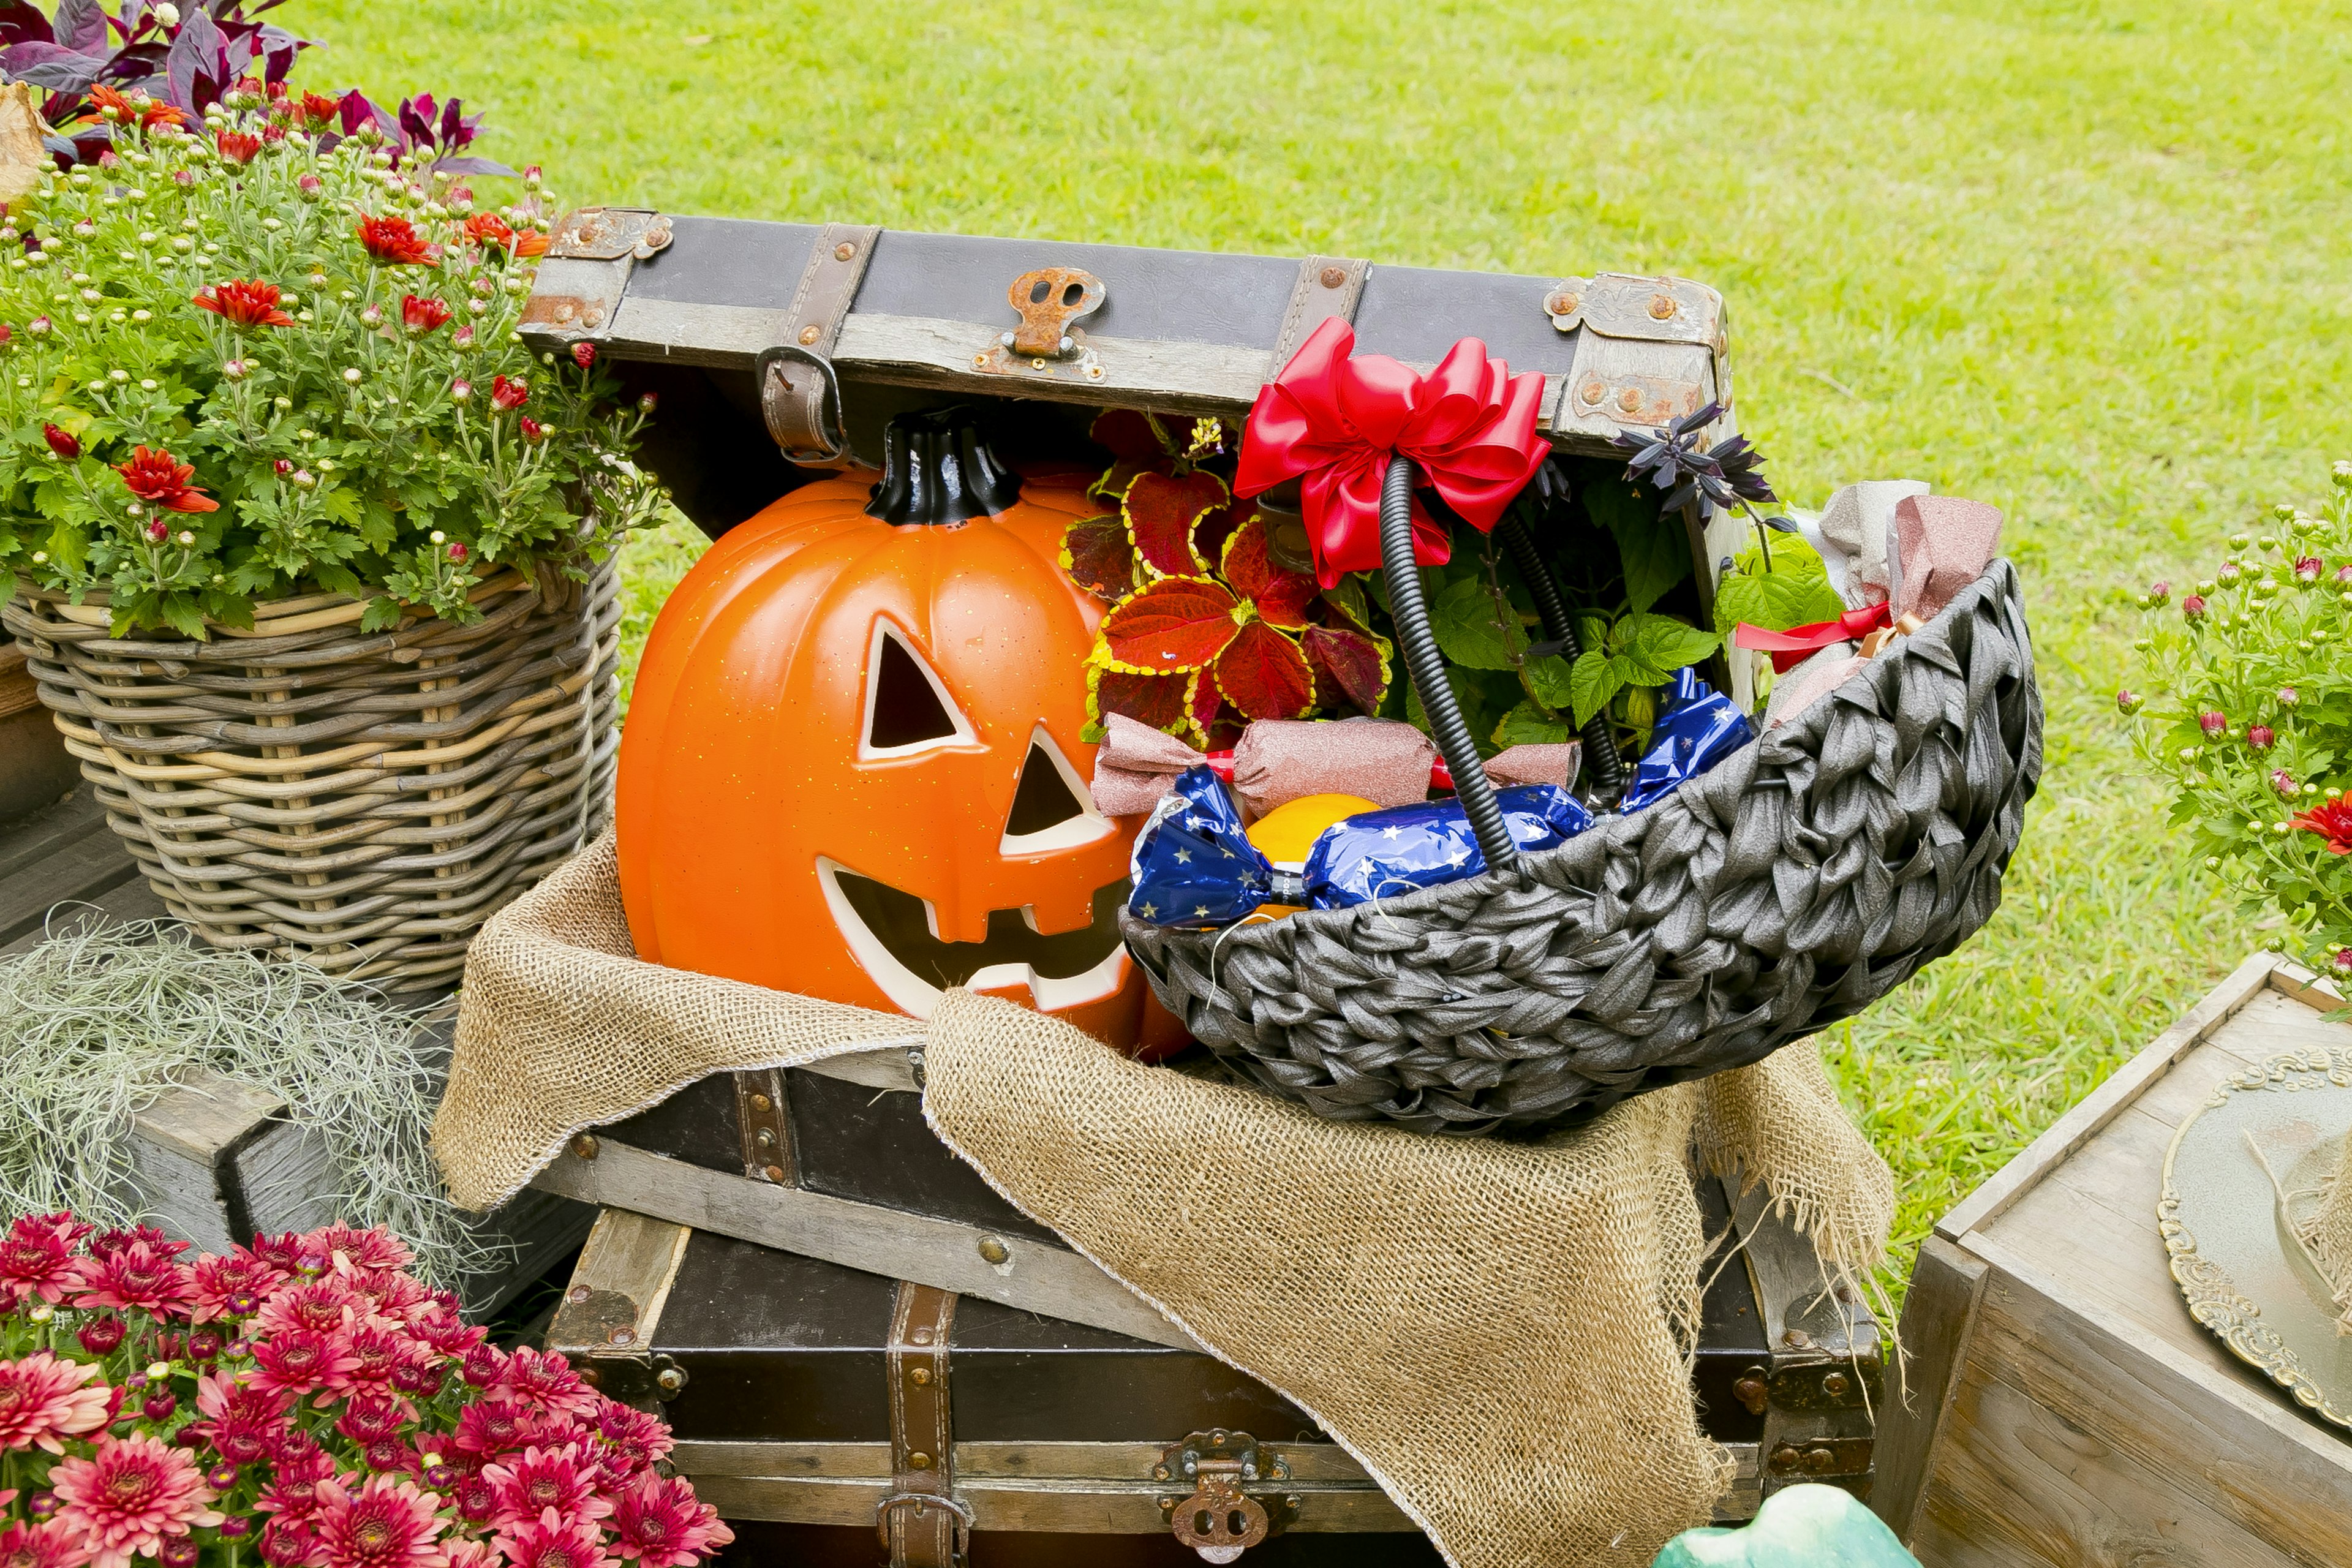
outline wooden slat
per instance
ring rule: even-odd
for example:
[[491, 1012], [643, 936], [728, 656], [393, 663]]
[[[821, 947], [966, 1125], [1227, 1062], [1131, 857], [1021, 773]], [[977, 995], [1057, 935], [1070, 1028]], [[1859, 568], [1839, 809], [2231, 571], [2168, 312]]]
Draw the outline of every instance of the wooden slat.
[[1935, 1232], [1953, 1241], [1988, 1224], [2042, 1174], [2069, 1157], [2111, 1119], [2241, 1008], [2265, 991], [2276, 961], [2272, 953], [2259, 952], [2247, 958], [2223, 983], [1939, 1221]]
[[126, 847], [107, 826], [101, 809], [85, 788], [66, 802], [37, 815], [0, 840], [0, 948], [29, 937], [37, 941], [52, 909], [79, 900], [92, 900], [136, 877], [136, 866]]
[[615, 1329], [628, 1330], [630, 1347], [650, 1347], [693, 1232], [688, 1226], [658, 1220], [624, 1209], [607, 1207], [599, 1212], [562, 1300], [547, 1331], [546, 1348], [573, 1356], [613, 1352]]
[[[942, 1219], [702, 1169], [604, 1138], [590, 1160], [568, 1149], [534, 1180], [535, 1186], [603, 1206], [625, 1207], [640, 1214], [892, 1278], [925, 1284], [1186, 1350], [1199, 1347], [1159, 1312], [1083, 1257], [1067, 1249]], [[1003, 1247], [1007, 1261], [993, 1265], [979, 1254], [980, 1245], [992, 1238]]]
[[1923, 1244], [1906, 1295], [1898, 1337], [1909, 1358], [1901, 1363], [1901, 1387], [1879, 1410], [1873, 1453], [1874, 1479], [1869, 1500], [1874, 1511], [1899, 1536], [1908, 1540], [1924, 1482], [1933, 1468], [1935, 1441], [1943, 1412], [1953, 1396], [1957, 1377], [1965, 1361], [1979, 1297], [1989, 1269], [1986, 1264], [1942, 1237], [1929, 1236]]

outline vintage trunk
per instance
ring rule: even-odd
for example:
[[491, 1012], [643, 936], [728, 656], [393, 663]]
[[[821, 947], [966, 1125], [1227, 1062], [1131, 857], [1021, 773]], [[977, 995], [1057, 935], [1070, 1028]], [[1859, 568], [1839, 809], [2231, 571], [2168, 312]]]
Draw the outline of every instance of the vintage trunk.
[[[939, 1448], [891, 1426], [890, 1331], [896, 1310], [935, 1311], [946, 1292], [612, 1207], [604, 1211], [548, 1337], [615, 1397], [658, 1404], [681, 1440], [677, 1465], [743, 1532], [750, 1561], [872, 1562], [877, 1510], [892, 1492], [892, 1458]], [[1284, 1528], [1254, 1562], [1430, 1563], [1436, 1557], [1352, 1460], [1286, 1401], [1166, 1329], [1152, 1342], [962, 1296], [950, 1310], [951, 1467], [940, 1479], [974, 1531], [972, 1562], [1183, 1562], [1171, 1521], [1202, 1511], [1154, 1468], [1181, 1440], [1244, 1432], [1288, 1464], [1286, 1479], [1244, 1475], [1237, 1484]], [[1867, 1495], [1872, 1404], [1881, 1395], [1880, 1342], [1866, 1310], [1824, 1294], [1814, 1253], [1751, 1196], [1737, 1212], [1711, 1180], [1699, 1189], [1712, 1231], [1738, 1224], [1747, 1247], [1711, 1283], [1693, 1376], [1706, 1429], [1734, 1452], [1740, 1476], [1718, 1516], [1748, 1518], [1764, 1494], [1797, 1479], [1826, 1479]], [[1102, 1537], [1080, 1551], [1066, 1536]]]
[[1928, 1568], [2069, 1568], [2086, 1563], [2191, 1563], [2263, 1568], [2352, 1563], [2352, 1442], [2292, 1401], [2192, 1320], [2170, 1273], [2157, 1210], [2173, 1131], [2231, 1075], [2284, 1053], [2352, 1046], [2352, 1029], [2326, 1016], [2342, 1003], [2289, 963], [2259, 953], [1941, 1221], [1921, 1250], [1903, 1313], [1901, 1337], [1911, 1357], [1908, 1400], [1885, 1406], [1874, 1506]]
[[[1352, 321], [1360, 353], [1381, 353], [1426, 370], [1463, 337], [1476, 337], [1516, 372], [1539, 370], [1547, 380], [1540, 426], [1563, 451], [1607, 456], [1614, 436], [1722, 404], [1714, 439], [1735, 432], [1723, 300], [1711, 288], [1672, 277], [1527, 277], [1391, 266], [1338, 257], [1288, 258], [697, 217], [617, 207], [575, 211], [558, 224], [522, 321], [527, 342], [551, 353], [584, 342], [622, 369], [630, 389], [661, 398], [645, 454], [688, 514], [714, 536], [851, 454], [878, 458], [882, 426], [893, 414], [949, 402], [1016, 399], [1077, 436], [1092, 409], [1113, 406], [1238, 417], [1315, 327], [1335, 316]], [[1696, 507], [1686, 511], [1705, 614], [1717, 571], [1745, 536], [1745, 520], [1723, 513], [1703, 531]]]

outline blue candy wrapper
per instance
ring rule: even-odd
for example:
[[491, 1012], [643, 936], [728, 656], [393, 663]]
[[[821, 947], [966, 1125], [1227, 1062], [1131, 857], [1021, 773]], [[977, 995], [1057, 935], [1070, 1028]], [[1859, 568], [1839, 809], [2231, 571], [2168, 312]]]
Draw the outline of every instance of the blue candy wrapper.
[[1634, 777], [1619, 805], [1620, 814], [1633, 814], [1671, 795], [1688, 780], [1696, 778], [1755, 739], [1755, 731], [1747, 716], [1687, 667], [1678, 669], [1665, 706], [1653, 728], [1651, 747], [1638, 764]]
[[[1451, 799], [1363, 813], [1331, 826], [1315, 841], [1302, 875], [1276, 869], [1246, 837], [1236, 805], [1223, 781], [1204, 764], [1185, 770], [1156, 807], [1132, 850], [1129, 913], [1154, 924], [1211, 929], [1233, 924], [1265, 903], [1339, 908], [1480, 874], [1486, 866], [1461, 805]], [[1526, 851], [1551, 848], [1591, 826], [1592, 816], [1564, 788], [1545, 784], [1496, 792], [1514, 841]]]
[[[1360, 814], [1332, 826], [1317, 839], [1304, 866], [1304, 879], [1309, 903], [1319, 909], [1342, 908], [1481, 874], [1486, 866], [1460, 801], [1451, 798]], [[1512, 787], [1496, 793], [1513, 841], [1524, 851], [1549, 849], [1590, 827], [1593, 819], [1584, 806], [1557, 784]]]

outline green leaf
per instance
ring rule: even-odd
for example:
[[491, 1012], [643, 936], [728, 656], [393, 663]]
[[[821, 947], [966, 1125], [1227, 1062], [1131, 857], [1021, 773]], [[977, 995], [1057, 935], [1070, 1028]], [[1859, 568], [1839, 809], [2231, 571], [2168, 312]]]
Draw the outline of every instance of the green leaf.
[[1760, 551], [1743, 552], [1737, 573], [1726, 577], [1718, 586], [1715, 608], [1716, 629], [1727, 636], [1742, 622], [1778, 631], [1835, 618], [1846, 609], [1829, 582], [1826, 570], [1818, 554], [1797, 537], [1783, 537], [1771, 545], [1771, 570], [1764, 571]]
[[[1446, 676], [1465, 725], [1474, 738], [1487, 732], [1493, 724], [1495, 714], [1475, 672], [1449, 668]], [[1409, 679], [1396, 683], [1408, 688], [1405, 718], [1426, 734], [1433, 731], [1422, 704], [1419, 690]]]
[[361, 625], [362, 632], [373, 632], [387, 629], [396, 626], [401, 618], [402, 612], [400, 605], [389, 596], [379, 596], [370, 601], [363, 614]]
[[79, 574], [86, 569], [89, 556], [88, 539], [82, 530], [61, 519], [51, 531], [46, 547], [53, 562], [70, 574]]
[[1482, 576], [1472, 574], [1453, 579], [1430, 603], [1430, 621], [1440, 649], [1451, 663], [1470, 668], [1492, 670], [1512, 669], [1514, 658], [1528, 646], [1525, 632], [1512, 616], [1498, 617], [1493, 594]]
[[1555, 743], [1573, 739], [1576, 731], [1568, 722], [1549, 718], [1532, 703], [1522, 702], [1510, 710], [1497, 724], [1493, 733], [1494, 743], [1500, 749], [1518, 744]]
[[1677, 668], [1700, 662], [1717, 651], [1723, 640], [1721, 634], [1702, 630], [1668, 616], [1644, 614], [1629, 616], [1621, 626], [1622, 653], [1660, 674], [1655, 679], [1641, 679], [1637, 684], [1661, 684]]
[[1580, 729], [1605, 706], [1627, 682], [1622, 660], [1595, 648], [1582, 653], [1570, 668], [1572, 718]]
[[1595, 521], [1607, 528], [1619, 547], [1629, 605], [1635, 612], [1644, 612], [1693, 572], [1686, 532], [1681, 516], [1661, 516], [1654, 499], [1630, 482], [1614, 477], [1588, 482], [1582, 493], [1586, 507]]
[[1572, 702], [1571, 671], [1568, 661], [1557, 655], [1528, 661], [1523, 669], [1523, 675], [1536, 700], [1546, 707], [1558, 710], [1569, 710]]

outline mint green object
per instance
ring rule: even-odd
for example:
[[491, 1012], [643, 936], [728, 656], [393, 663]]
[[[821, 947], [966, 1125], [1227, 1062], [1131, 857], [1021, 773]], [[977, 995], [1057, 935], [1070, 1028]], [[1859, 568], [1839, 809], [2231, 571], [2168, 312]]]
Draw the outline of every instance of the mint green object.
[[1839, 1487], [1806, 1483], [1781, 1490], [1765, 1500], [1754, 1521], [1741, 1528], [1696, 1528], [1674, 1538], [1654, 1561], [1652, 1568], [1920, 1568], [1916, 1559], [1906, 1551], [1895, 1534], [1863, 1503]]

